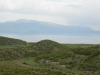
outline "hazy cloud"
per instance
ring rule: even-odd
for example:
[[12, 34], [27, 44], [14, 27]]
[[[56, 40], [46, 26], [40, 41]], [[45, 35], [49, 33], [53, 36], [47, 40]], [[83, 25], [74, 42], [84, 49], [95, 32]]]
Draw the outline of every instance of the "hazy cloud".
[[8, 21], [11, 20], [24, 19], [28, 19], [41, 21], [45, 21], [52, 22], [65, 25], [77, 25], [88, 26], [94, 28], [96, 30], [100, 30], [95, 27], [100, 25], [100, 9], [99, 11], [100, 7], [100, 0], [0, 0], [0, 22]]

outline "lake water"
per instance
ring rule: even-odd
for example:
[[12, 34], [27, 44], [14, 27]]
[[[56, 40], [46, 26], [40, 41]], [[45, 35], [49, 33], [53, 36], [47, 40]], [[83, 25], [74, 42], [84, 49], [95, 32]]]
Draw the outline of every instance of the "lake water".
[[19, 39], [23, 40], [27, 42], [36, 42], [47, 39], [55, 41], [59, 43], [73, 44], [100, 44], [100, 35], [99, 34], [97, 35], [92, 34], [94, 35], [18, 35], [10, 34], [6, 34], [2, 33], [4, 34], [0, 34], [0, 36], [3, 36], [12, 38]]

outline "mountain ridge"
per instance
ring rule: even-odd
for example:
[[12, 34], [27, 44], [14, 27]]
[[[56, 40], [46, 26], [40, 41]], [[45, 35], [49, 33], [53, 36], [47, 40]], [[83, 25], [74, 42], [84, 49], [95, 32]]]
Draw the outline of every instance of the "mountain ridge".
[[6, 33], [21, 34], [33, 34], [31, 35], [38, 34], [61, 34], [76, 33], [97, 33], [97, 32], [93, 30], [93, 29], [89, 27], [77, 26], [66, 26], [62, 25], [49, 22], [45, 22], [33, 20], [20, 19], [16, 21], [9, 21], [2, 23], [0, 23], [0, 33]]

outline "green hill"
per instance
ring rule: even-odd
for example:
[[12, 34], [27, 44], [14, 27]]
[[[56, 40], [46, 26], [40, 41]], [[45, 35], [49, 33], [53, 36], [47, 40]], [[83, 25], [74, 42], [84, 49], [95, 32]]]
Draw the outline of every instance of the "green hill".
[[[0, 48], [0, 72], [1, 74], [10, 75], [10, 72], [12, 75], [15, 74], [28, 74], [33, 75], [31, 74], [40, 75], [71, 75], [69, 74], [74, 75], [100, 75], [100, 45], [95, 45], [93, 46], [89, 45], [89, 47], [80, 47], [80, 45], [77, 45], [77, 47], [72, 47], [72, 48], [61, 44], [51, 40], [42, 40], [36, 43], [30, 44], [29, 45], [24, 47], [10, 48]], [[27, 67], [25, 69], [22, 67], [21, 66]], [[10, 66], [4, 66], [4, 64], [6, 65], [10, 65]], [[14, 66], [11, 66], [12, 64]], [[8, 67], [9, 67], [11, 68], [9, 69]], [[20, 68], [17, 67], [19, 67], [20, 65]], [[28, 70], [27, 72], [25, 71]], [[13, 73], [12, 71], [13, 69]]]
[[17, 39], [11, 38], [0, 36], [0, 46], [8, 45], [12, 45], [23, 44], [28, 44], [26, 43], [28, 42]]
[[10, 48], [3, 48], [5, 49], [1, 48], [0, 51], [1, 55], [0, 56], [0, 60], [9, 60], [12, 59], [10, 60], [17, 59], [27, 57], [33, 57], [39, 55], [45, 54], [56, 53], [54, 52], [65, 50], [66, 51], [67, 50], [66, 47], [63, 46], [63, 45], [53, 41], [49, 40], [43, 40], [41, 41], [40, 41], [36, 43], [29, 46], [24, 47]]
[[42, 40], [36, 43], [31, 45], [30, 47], [33, 47], [33, 50], [38, 54], [48, 54], [56, 52], [62, 50], [66, 50], [68, 49], [64, 46], [63, 45], [51, 40]]

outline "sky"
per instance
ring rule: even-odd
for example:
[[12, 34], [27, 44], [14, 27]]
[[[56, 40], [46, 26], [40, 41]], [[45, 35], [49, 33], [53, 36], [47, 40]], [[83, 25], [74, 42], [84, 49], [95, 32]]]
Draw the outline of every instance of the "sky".
[[85, 26], [90, 27], [95, 30], [97, 31], [99, 30], [100, 32], [100, 0], [0, 0], [0, 22], [11, 21], [20, 19], [24, 19], [35, 20], [39, 21], [52, 22], [58, 24], [72, 26]]

